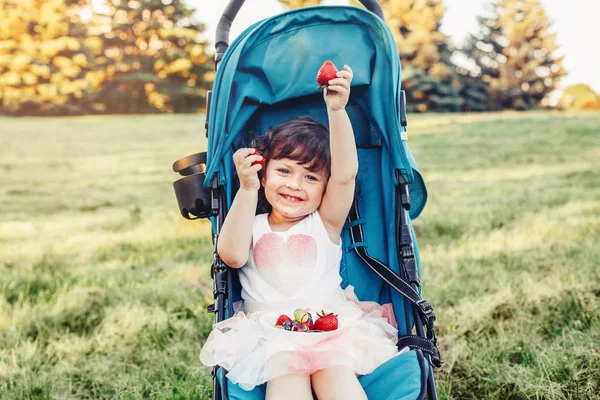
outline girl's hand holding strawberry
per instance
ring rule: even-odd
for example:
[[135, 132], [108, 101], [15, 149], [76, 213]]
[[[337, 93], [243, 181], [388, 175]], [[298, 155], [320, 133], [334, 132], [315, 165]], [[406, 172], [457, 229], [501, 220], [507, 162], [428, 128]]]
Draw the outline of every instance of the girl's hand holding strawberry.
[[339, 111], [344, 109], [348, 101], [350, 93], [350, 85], [353, 78], [353, 73], [350, 67], [344, 64], [344, 69], [336, 73], [337, 78], [330, 80], [326, 89], [324, 89], [324, 98], [327, 106], [330, 111]]
[[258, 191], [260, 187], [260, 183], [257, 172], [261, 170], [263, 165], [260, 161], [264, 159], [262, 156], [252, 148], [239, 148], [233, 156], [233, 159], [239, 179], [241, 189], [252, 190]]

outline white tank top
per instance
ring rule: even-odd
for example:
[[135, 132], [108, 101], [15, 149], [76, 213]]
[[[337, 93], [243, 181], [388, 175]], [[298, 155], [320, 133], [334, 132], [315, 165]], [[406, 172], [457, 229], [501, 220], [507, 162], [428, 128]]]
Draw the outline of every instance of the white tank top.
[[[322, 304], [307, 304], [308, 299], [321, 299], [320, 303], [332, 298], [340, 300], [344, 298], [340, 285], [341, 281], [339, 270], [341, 255], [341, 244], [333, 244], [317, 210], [284, 232], [273, 232], [270, 227], [267, 214], [256, 215], [253, 223], [252, 244], [247, 264], [239, 270], [239, 276], [242, 287], [241, 297], [247, 304], [278, 303], [287, 308], [298, 304], [305, 307], [317, 307]], [[258, 306], [257, 310], [278, 308], [274, 305], [266, 308]]]

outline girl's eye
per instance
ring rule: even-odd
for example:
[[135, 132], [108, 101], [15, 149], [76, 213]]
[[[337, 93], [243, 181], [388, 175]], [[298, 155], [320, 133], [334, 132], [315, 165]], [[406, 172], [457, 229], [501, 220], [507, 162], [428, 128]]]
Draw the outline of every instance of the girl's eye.
[[285, 174], [289, 173], [289, 170], [284, 168], [281, 168], [277, 169], [277, 171], [283, 174]]
[[307, 180], [312, 181], [318, 181], [318, 178], [314, 176], [310, 175], [307, 175], [306, 178]]

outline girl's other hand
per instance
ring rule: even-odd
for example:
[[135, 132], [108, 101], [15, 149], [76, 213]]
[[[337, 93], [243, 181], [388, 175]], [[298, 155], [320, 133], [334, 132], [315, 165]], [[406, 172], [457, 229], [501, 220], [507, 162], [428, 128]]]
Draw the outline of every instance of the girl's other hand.
[[348, 102], [350, 91], [350, 85], [353, 77], [353, 73], [350, 67], [345, 64], [343, 70], [337, 72], [337, 78], [330, 80], [328, 88], [324, 90], [324, 97], [327, 107], [332, 111], [338, 111], [344, 109]]
[[233, 154], [233, 159], [240, 182], [240, 188], [248, 190], [258, 190], [260, 187], [260, 181], [257, 172], [262, 169], [262, 165], [258, 163], [254, 165], [251, 164], [264, 158], [260, 155], [253, 155], [255, 148], [240, 148]]

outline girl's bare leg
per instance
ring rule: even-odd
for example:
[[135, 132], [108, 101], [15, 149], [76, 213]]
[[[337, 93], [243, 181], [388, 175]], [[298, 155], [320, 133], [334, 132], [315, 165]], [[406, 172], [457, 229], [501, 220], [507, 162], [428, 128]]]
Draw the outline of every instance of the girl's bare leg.
[[267, 382], [266, 400], [279, 400], [283, 399], [288, 400], [313, 400], [311, 385], [311, 380], [309, 375], [282, 375]]
[[343, 366], [332, 366], [318, 371], [311, 376], [313, 389], [319, 400], [334, 400], [338, 399], [351, 400], [368, 400], [368, 399], [354, 372], [350, 368]]

